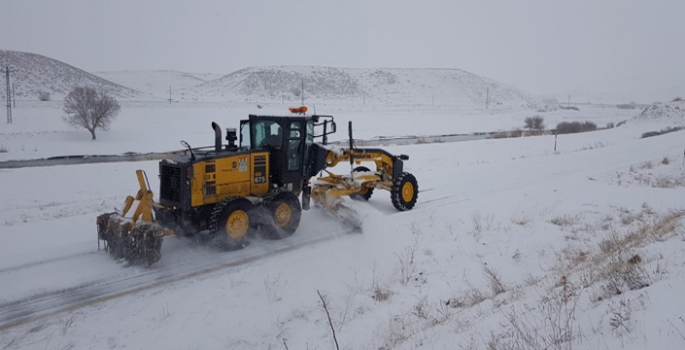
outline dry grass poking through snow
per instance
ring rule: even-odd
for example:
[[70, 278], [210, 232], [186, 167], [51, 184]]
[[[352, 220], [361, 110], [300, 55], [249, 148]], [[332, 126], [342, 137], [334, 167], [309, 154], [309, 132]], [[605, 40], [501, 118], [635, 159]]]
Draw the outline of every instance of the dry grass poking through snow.
[[578, 223], [580, 219], [580, 215], [564, 215], [562, 216], [557, 216], [551, 219], [550, 222], [555, 225], [560, 226], [570, 226], [574, 225]]
[[614, 182], [621, 186], [628, 186], [632, 185], [647, 186], [658, 188], [673, 188], [685, 186], [685, 172], [678, 168], [670, 158], [666, 156], [659, 160], [651, 160], [636, 164], [630, 166], [627, 172], [616, 172]]
[[490, 214], [482, 215], [478, 210], [471, 215], [472, 225], [473, 223], [473, 228], [470, 232], [473, 237], [474, 237], [478, 243], [482, 237], [483, 230], [491, 230], [493, 227], [494, 219], [494, 215]]
[[[635, 340], [631, 333], [641, 320], [636, 311], [644, 301], [631, 300], [626, 297], [629, 292], [647, 288], [668, 276], [667, 268], [672, 261], [667, 262], [663, 256], [648, 253], [651, 246], [674, 239], [685, 240], [683, 221], [685, 210], [676, 210], [659, 214], [646, 204], [637, 213], [621, 208], [616, 216], [600, 218], [596, 223], [586, 223], [586, 217], [580, 214], [554, 217], [551, 221], [562, 229], [568, 226], [585, 227], [576, 231], [581, 239], [567, 241], [565, 249], [556, 253], [556, 263], [544, 275], [515, 282], [504, 283], [500, 274], [493, 266], [482, 264], [482, 273], [489, 287], [487, 292], [472, 286], [462, 294], [447, 300], [433, 300], [423, 297], [411, 309], [394, 317], [390, 322], [388, 334], [382, 349], [419, 347], [430, 342], [431, 334], [457, 334], [468, 342], [460, 344], [462, 349], [553, 350], [569, 350], [583, 347], [584, 342], [596, 342], [595, 337], [604, 337], [601, 327], [606, 327], [606, 334], [624, 344]], [[475, 232], [484, 230], [486, 220], [477, 213], [471, 216]], [[592, 313], [603, 319], [586, 322]]]

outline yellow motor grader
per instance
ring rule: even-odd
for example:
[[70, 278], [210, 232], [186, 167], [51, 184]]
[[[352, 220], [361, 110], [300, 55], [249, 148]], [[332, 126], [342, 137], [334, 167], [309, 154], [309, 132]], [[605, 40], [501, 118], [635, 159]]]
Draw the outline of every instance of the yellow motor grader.
[[[183, 154], [164, 159], [159, 162], [159, 199], [155, 202], [146, 174], [141, 170], [136, 171], [140, 189], [135, 197], [127, 196], [122, 210], [97, 216], [98, 242], [104, 241], [105, 248], [115, 259], [122, 259], [132, 264], [152, 264], [161, 258], [161, 246], [164, 235], [195, 236], [229, 250], [244, 248], [258, 231], [270, 239], [282, 239], [294, 233], [299, 226], [302, 210], [310, 210], [310, 201], [338, 216], [356, 229], [360, 229], [360, 224], [350, 213], [342, 198], [348, 196], [354, 200], [368, 200], [375, 189], [387, 190], [395, 208], [401, 211], [411, 210], [416, 204], [418, 193], [417, 179], [411, 174], [403, 171], [403, 161], [408, 160], [407, 155], [393, 155], [382, 149], [354, 147], [351, 121], [349, 125], [349, 148], [328, 144], [327, 137], [336, 131], [335, 119], [329, 115], [280, 116], [249, 115], [249, 119], [241, 120], [239, 138], [235, 128], [226, 128], [226, 145], [222, 140], [222, 130], [216, 123], [212, 123], [215, 135], [215, 146], [192, 148], [185, 140], [180, 143], [188, 150]], [[328, 169], [348, 160], [350, 164], [350, 172], [342, 175], [334, 174]], [[358, 165], [362, 162], [375, 162], [375, 171]], [[132, 216], [126, 217], [137, 200], [137, 205]]]

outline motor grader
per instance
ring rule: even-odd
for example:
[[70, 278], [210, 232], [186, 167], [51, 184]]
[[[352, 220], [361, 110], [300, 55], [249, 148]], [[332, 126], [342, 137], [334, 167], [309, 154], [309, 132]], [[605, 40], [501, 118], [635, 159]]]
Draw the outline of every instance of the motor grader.
[[[135, 171], [140, 188], [136, 196], [127, 196], [122, 210], [103, 214], [97, 217], [98, 243], [104, 240], [104, 247], [114, 258], [124, 260], [131, 264], [153, 264], [161, 258], [161, 246], [164, 235], [191, 236], [229, 250], [244, 248], [258, 232], [269, 239], [282, 239], [294, 233], [299, 226], [302, 210], [309, 210], [311, 199], [318, 206], [332, 213], [357, 230], [361, 227], [350, 208], [343, 203], [343, 196], [356, 200], [368, 200], [375, 189], [389, 190], [392, 203], [397, 210], [408, 211], [415, 206], [419, 190], [416, 178], [403, 170], [403, 161], [408, 160], [408, 156], [391, 154], [381, 149], [355, 147], [352, 135], [352, 122], [349, 123], [349, 145], [342, 147], [327, 143], [328, 136], [336, 132], [336, 126], [333, 116], [325, 115], [283, 116], [249, 115], [248, 119], [240, 121], [239, 139], [235, 128], [226, 128], [226, 145], [222, 140], [222, 130], [218, 124], [212, 123], [215, 139], [214, 146], [192, 148], [186, 141], [180, 141], [186, 149], [184, 153], [159, 161], [159, 199], [155, 202], [146, 173], [140, 170]], [[335, 174], [328, 170], [347, 160], [351, 164], [349, 173]], [[363, 162], [375, 162], [375, 171], [359, 165]], [[137, 200], [137, 205], [131, 216], [127, 215]]]

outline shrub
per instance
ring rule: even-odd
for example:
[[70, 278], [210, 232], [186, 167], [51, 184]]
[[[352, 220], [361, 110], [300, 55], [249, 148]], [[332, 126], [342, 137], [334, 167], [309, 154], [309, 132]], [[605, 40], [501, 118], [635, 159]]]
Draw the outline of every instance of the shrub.
[[607, 124], [606, 127], [608, 129], [614, 128], [615, 126], [613, 122], [611, 122]]
[[650, 132], [646, 132], [642, 134], [641, 138], [645, 138], [655, 136], [661, 135], [661, 133], [657, 131], [652, 131]]
[[541, 115], [537, 115], [533, 117], [528, 117], [524, 120], [525, 126], [525, 128], [537, 130], [541, 130], [544, 129], [544, 119]]
[[580, 122], [576, 121], [574, 122], [562, 122], [557, 124], [556, 129], [557, 133], [560, 134], [577, 133], [582, 132], [593, 131], [597, 129], [596, 124], [591, 122], [585, 121], [587, 122]]
[[674, 102], [685, 101], [684, 99], [680, 97], [677, 97], [671, 101]]
[[492, 138], [495, 139], [510, 138], [509, 133], [505, 132], [497, 132], [492, 134]]
[[49, 101], [51, 96], [50, 97], [50, 93], [46, 91], [38, 91], [37, 96], [40, 101]]
[[673, 132], [679, 131], [685, 129], [685, 127], [668, 127], [659, 131], [654, 131], [646, 132], [642, 134], [641, 138], [645, 138], [650, 137], [657, 136]]

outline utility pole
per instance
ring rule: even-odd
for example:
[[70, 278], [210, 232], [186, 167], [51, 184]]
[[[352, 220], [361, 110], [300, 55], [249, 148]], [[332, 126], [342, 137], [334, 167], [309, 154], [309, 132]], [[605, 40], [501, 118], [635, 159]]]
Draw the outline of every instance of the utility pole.
[[171, 85], [169, 88], [169, 103], [170, 105], [172, 101], [171, 92]]
[[556, 129], [554, 132], [555, 138], [554, 147], [554, 151], [556, 154], [557, 148], [557, 137], [558, 135]]
[[570, 96], [571, 96], [569, 93], [567, 107], [570, 107]]
[[13, 108], [16, 108], [16, 82], [12, 82], [12, 92], [13, 104]]
[[489, 105], [489, 87], [487, 87], [486, 92], [486, 110], [488, 109]]
[[305, 81], [301, 80], [301, 106], [304, 106], [304, 82]]
[[10, 92], [11, 94], [10, 75], [10, 70], [8, 65], [6, 68], [6, 89], [7, 111], [7, 123], [10, 124], [12, 123], [12, 112], [11, 97]]

